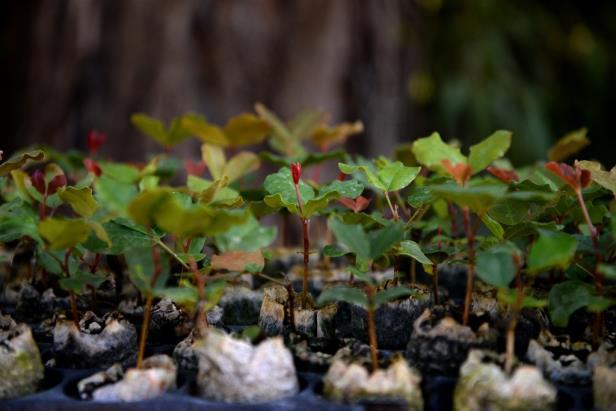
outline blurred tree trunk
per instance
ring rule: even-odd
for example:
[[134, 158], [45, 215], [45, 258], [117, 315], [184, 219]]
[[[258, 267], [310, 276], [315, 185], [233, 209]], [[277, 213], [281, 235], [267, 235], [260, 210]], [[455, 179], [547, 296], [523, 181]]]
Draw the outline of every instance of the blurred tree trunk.
[[[419, 48], [408, 46], [404, 27], [414, 20], [415, 4], [400, 0], [306, 0], [294, 1], [272, 0], [249, 1], [231, 0], [206, 1], [194, 0], [79, 0], [45, 1], [34, 2], [8, 2], [3, 13], [1, 61], [13, 65], [0, 77], [7, 94], [2, 98], [5, 132], [1, 144], [7, 153], [29, 144], [44, 143], [60, 148], [84, 148], [86, 131], [93, 128], [108, 132], [111, 138], [103, 153], [118, 159], [142, 159], [147, 152], [156, 150], [155, 145], [133, 129], [129, 121], [130, 113], [143, 112], [167, 120], [186, 111], [197, 111], [216, 123], [224, 123], [229, 116], [251, 110], [255, 102], [262, 101], [284, 116], [289, 116], [304, 108], [321, 107], [332, 113], [332, 121], [362, 119], [366, 125], [366, 133], [351, 144], [352, 148], [367, 154], [388, 153], [397, 141], [408, 136], [413, 119], [406, 95], [406, 80], [419, 58]], [[198, 155], [197, 144], [187, 144], [177, 149], [184, 154]]]

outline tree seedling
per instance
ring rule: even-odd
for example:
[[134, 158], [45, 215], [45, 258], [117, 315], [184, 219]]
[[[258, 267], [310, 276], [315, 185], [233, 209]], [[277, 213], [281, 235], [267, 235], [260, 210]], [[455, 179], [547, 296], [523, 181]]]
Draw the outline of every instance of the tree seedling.
[[327, 207], [330, 201], [344, 197], [353, 199], [359, 196], [363, 190], [363, 186], [354, 180], [342, 181], [336, 180], [329, 184], [321, 187], [316, 194], [314, 189], [301, 180], [301, 167], [300, 163], [295, 163], [290, 168], [284, 167], [274, 174], [269, 175], [264, 182], [264, 187], [269, 194], [263, 198], [264, 204], [272, 209], [276, 210], [284, 207], [291, 213], [297, 215], [302, 223], [303, 233], [303, 247], [304, 265], [302, 299], [305, 304], [308, 297], [308, 270], [310, 246], [309, 235], [309, 223], [310, 217]]
[[472, 175], [483, 170], [505, 154], [511, 143], [511, 132], [501, 130], [496, 132], [481, 142], [470, 147], [469, 157], [464, 156], [459, 149], [444, 143], [438, 133], [434, 133], [430, 136], [417, 140], [413, 143], [412, 150], [419, 163], [440, 174], [448, 175], [455, 180], [457, 186], [446, 184], [429, 187], [432, 194], [449, 202], [454, 202], [462, 208], [464, 228], [467, 240], [467, 280], [463, 314], [463, 324], [468, 325], [473, 287], [473, 282], [475, 262], [475, 236], [477, 227], [473, 226], [470, 214], [472, 209], [491, 230], [498, 229], [497, 225], [486, 213], [492, 204], [506, 191], [506, 187], [494, 185], [480, 185], [469, 187], [469, 181]]

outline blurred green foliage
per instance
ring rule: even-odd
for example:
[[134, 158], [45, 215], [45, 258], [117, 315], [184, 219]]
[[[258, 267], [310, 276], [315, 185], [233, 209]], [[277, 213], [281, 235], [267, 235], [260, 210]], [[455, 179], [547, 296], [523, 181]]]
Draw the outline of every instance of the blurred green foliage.
[[569, 130], [587, 126], [593, 144], [580, 155], [600, 159], [608, 166], [614, 164], [609, 151], [609, 107], [616, 107], [616, 88], [614, 78], [616, 71], [616, 2], [551, 1], [539, 2], [533, 0], [507, 1], [419, 0], [420, 17], [416, 26], [410, 24], [405, 28], [409, 41], [421, 41], [424, 52], [421, 68], [410, 74], [407, 85], [411, 100], [422, 108], [426, 125], [439, 128], [447, 138], [458, 138], [470, 144], [479, 140], [498, 127], [513, 130], [514, 136], [510, 157], [515, 163], [522, 164], [545, 158], [548, 147]]

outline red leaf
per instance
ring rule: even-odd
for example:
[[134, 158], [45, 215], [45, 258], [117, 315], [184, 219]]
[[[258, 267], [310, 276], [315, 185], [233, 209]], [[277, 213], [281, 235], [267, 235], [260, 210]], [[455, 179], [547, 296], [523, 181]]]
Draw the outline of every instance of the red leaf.
[[361, 196], [360, 196], [354, 200], [349, 198], [342, 198], [338, 199], [339, 202], [356, 213], [360, 212], [367, 208], [371, 201], [371, 199]]
[[452, 164], [449, 159], [445, 159], [440, 162], [447, 171], [458, 183], [462, 185], [466, 183], [472, 174], [472, 169], [469, 165], [462, 163]]
[[101, 175], [102, 171], [101, 169], [95, 161], [89, 158], [85, 158], [83, 161], [84, 167], [85, 167], [87, 171], [91, 172], [97, 176], [97, 177]]
[[48, 185], [48, 195], [53, 195], [57, 190], [59, 188], [67, 185], [67, 179], [65, 174], [59, 174], [52, 178]]
[[36, 170], [32, 175], [30, 178], [32, 184], [41, 195], [45, 195], [46, 189], [46, 185], [44, 175], [40, 170]]
[[184, 167], [188, 175], [200, 176], [203, 175], [206, 169], [206, 165], [203, 160], [196, 162], [190, 159], [184, 161]]
[[292, 173], [293, 183], [298, 186], [301, 175], [301, 163], [297, 162], [296, 163], [292, 163], [290, 168]]
[[579, 175], [574, 168], [565, 163], [559, 163], [552, 161], [545, 165], [546, 169], [547, 169], [557, 176], [574, 190], [581, 188], [579, 181]]
[[100, 148], [107, 138], [107, 134], [96, 130], [91, 130], [88, 134], [87, 139], [88, 141], [88, 145], [91, 155], [94, 155]]
[[509, 183], [520, 180], [517, 174], [514, 170], [510, 170], [499, 168], [490, 165], [487, 169], [488, 172], [497, 178], [501, 181], [505, 183]]

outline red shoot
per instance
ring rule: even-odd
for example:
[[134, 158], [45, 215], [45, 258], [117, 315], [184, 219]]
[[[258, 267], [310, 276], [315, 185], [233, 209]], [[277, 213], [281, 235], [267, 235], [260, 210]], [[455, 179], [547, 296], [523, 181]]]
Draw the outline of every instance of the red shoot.
[[471, 176], [472, 172], [472, 168], [468, 165], [463, 163], [452, 164], [450, 160], [444, 159], [441, 163], [450, 175], [454, 178], [457, 183], [464, 186]]
[[520, 180], [517, 174], [514, 170], [510, 170], [491, 166], [487, 168], [488, 172], [497, 178], [504, 183], [508, 184], [515, 181]]
[[199, 176], [203, 175], [204, 174], [206, 169], [206, 165], [203, 160], [196, 162], [191, 159], [189, 159], [184, 161], [184, 167], [188, 175]]
[[298, 163], [292, 163], [290, 169], [291, 167], [292, 176], [294, 185], [298, 185], [301, 177], [301, 163], [297, 162]]
[[338, 201], [345, 206], [351, 210], [355, 213], [360, 212], [367, 208], [371, 201], [371, 199], [361, 196], [360, 196], [355, 199], [345, 198], [340, 198]]
[[107, 134], [96, 130], [91, 130], [88, 134], [87, 138], [88, 146], [91, 156], [95, 155], [107, 138]]
[[84, 168], [85, 166], [86, 170], [96, 175], [97, 177], [101, 175], [102, 171], [98, 164], [93, 160], [89, 158], [87, 158], [83, 160]]
[[47, 188], [48, 190], [47, 194], [50, 195], [54, 194], [58, 189], [59, 188], [67, 185], [67, 179], [65, 174], [59, 174], [52, 178], [52, 179], [49, 183]]
[[568, 165], [569, 164], [552, 161], [544, 165], [547, 169], [556, 175], [576, 192], [588, 186], [591, 180], [591, 172], [581, 168], [576, 164], [575, 168]]
[[45, 195], [46, 191], [46, 185], [44, 175], [40, 170], [36, 170], [30, 178], [32, 184], [41, 195]]

